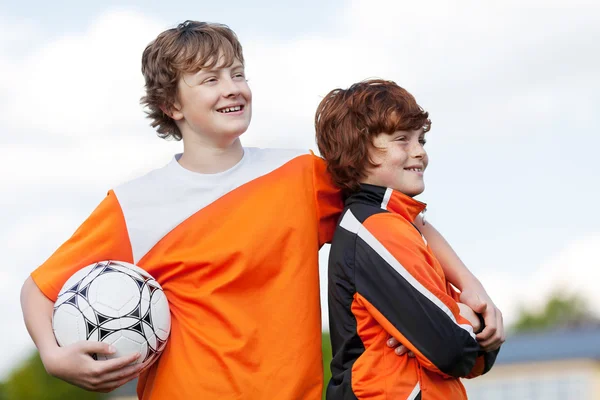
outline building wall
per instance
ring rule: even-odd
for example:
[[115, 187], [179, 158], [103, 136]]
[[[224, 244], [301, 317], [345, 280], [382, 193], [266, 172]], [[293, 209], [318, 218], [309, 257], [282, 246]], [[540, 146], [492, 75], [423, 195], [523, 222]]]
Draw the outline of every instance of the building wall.
[[600, 362], [592, 360], [565, 360], [548, 362], [496, 365], [487, 375], [471, 380], [463, 380], [470, 400], [507, 400], [511, 399], [532, 400], [576, 400], [600, 400]]

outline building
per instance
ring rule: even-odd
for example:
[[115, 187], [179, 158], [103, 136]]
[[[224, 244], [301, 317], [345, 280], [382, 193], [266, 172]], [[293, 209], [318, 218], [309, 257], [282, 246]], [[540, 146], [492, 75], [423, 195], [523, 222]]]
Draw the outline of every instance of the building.
[[510, 336], [502, 348], [495, 365], [487, 375], [471, 380], [463, 380], [470, 400], [510, 400], [514, 399], [525, 400], [600, 400], [600, 326], [566, 328], [547, 332], [528, 333]]

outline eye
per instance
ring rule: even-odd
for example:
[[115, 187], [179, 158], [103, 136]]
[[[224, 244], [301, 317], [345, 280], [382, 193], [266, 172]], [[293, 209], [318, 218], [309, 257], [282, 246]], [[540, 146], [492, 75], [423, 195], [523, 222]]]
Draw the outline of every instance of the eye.
[[206, 79], [201, 83], [206, 84], [210, 84], [215, 83], [217, 82], [217, 78], [215, 77], [210, 77]]
[[424, 146], [427, 142], [428, 141], [424, 138], [420, 138], [419, 141], [420, 144]]
[[406, 136], [400, 136], [396, 138], [395, 141], [406, 142], [407, 139]]
[[233, 74], [233, 79], [238, 80], [244, 80], [245, 78], [245, 74], [242, 72], [237, 72]]

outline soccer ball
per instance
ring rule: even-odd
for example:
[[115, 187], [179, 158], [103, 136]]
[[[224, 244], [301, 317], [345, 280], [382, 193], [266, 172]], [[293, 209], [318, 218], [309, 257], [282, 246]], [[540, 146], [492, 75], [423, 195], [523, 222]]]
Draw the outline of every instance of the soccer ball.
[[96, 359], [108, 359], [139, 352], [140, 356], [134, 363], [141, 363], [152, 358], [156, 359], [165, 347], [170, 331], [170, 313], [167, 299], [160, 285], [147, 272], [136, 266], [122, 261], [103, 261], [88, 266], [78, 271], [69, 278], [59, 293], [53, 312], [52, 324], [55, 337], [60, 346], [66, 346], [82, 340], [105, 342], [114, 346], [117, 351], [111, 355], [92, 355]]

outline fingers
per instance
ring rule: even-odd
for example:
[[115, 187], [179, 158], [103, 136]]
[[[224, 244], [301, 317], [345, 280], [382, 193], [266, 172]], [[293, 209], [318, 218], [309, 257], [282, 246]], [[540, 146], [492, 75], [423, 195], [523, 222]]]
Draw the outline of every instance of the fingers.
[[149, 357], [146, 361], [141, 364], [141, 368], [140, 372], [142, 372], [146, 370], [150, 365], [154, 363], [154, 362], [157, 358], [156, 354], [153, 356]]
[[[93, 370], [87, 379], [88, 385], [88, 390], [100, 392], [109, 392], [140, 375], [142, 369], [146, 364], [142, 363], [131, 365], [131, 361], [138, 358], [140, 354], [134, 354], [105, 361], [91, 361], [93, 364]], [[123, 365], [124, 362], [128, 364]]]
[[481, 314], [485, 313], [488, 307], [488, 303], [487, 303], [480, 299], [480, 303], [476, 306], [476, 310], [475, 308], [474, 311], [480, 314]]
[[414, 353], [411, 351], [406, 347], [402, 345], [398, 347], [394, 350], [394, 351], [396, 355], [401, 356], [405, 354], [407, 354], [407, 356], [412, 358], [415, 357]]
[[497, 310], [499, 314], [499, 310], [494, 307], [491, 307], [484, 312], [486, 313], [482, 313], [483, 319], [484, 319], [485, 327], [477, 336], [477, 340], [481, 342], [486, 341], [493, 337], [497, 331], [498, 325]]
[[468, 303], [464, 303], [468, 306], [475, 312], [482, 314], [486, 312], [488, 304], [479, 297], [479, 295], [475, 295], [475, 299], [471, 300], [472, 305]]
[[117, 351], [113, 346], [106, 343], [101, 342], [87, 341], [82, 341], [75, 344], [74, 346], [76, 346], [83, 350], [86, 353], [91, 354], [96, 353], [100, 354], [109, 355], [113, 354]]
[[478, 293], [472, 290], [464, 290], [460, 295], [460, 302], [465, 304], [474, 311], [478, 313], [482, 314], [486, 311], [488, 303], [485, 299], [481, 297]]
[[118, 369], [103, 373], [102, 376], [102, 381], [107, 382], [112, 382], [119, 381], [133, 375], [137, 375], [142, 369], [145, 364], [141, 364], [128, 365], [124, 367]]
[[399, 356], [401, 356], [405, 354], [410, 351], [404, 346], [402, 344], [394, 349], [395, 354]]
[[[113, 380], [105, 383], [99, 384], [95, 386], [94, 390], [100, 392], [107, 393], [114, 390], [135, 378], [139, 375], [139, 371], [136, 371], [123, 376], [119, 379]], [[140, 365], [139, 363], [136, 367]]]
[[396, 355], [401, 356], [407, 353], [409, 357], [414, 357], [414, 353], [407, 348], [406, 346], [402, 345], [399, 341], [392, 337], [392, 338], [388, 339], [386, 343], [388, 347], [393, 348]]
[[402, 345], [401, 345], [394, 350], [394, 351], [396, 355], [401, 356], [405, 354], [407, 354], [407, 356], [412, 358], [415, 357], [414, 353], [411, 351], [406, 347]]
[[483, 351], [488, 352], [494, 351], [500, 348], [501, 345], [503, 341], [502, 341], [498, 339], [490, 339], [490, 340], [483, 342], [480, 343], [480, 346]]
[[391, 336], [386, 343], [388, 347], [393, 348], [394, 348], [394, 352], [399, 356], [400, 356], [408, 352], [409, 350], [397, 340]]
[[102, 373], [105, 373], [118, 370], [136, 361], [140, 356], [139, 352], [131, 354], [112, 359], [103, 361], [97, 361], [102, 366], [100, 366]]
[[506, 339], [503, 323], [503, 317], [501, 311], [494, 307], [492, 323], [488, 325], [488, 320], [492, 316], [487, 315], [488, 319], [484, 314], [484, 319], [486, 323], [486, 326], [484, 330], [476, 336], [479, 343], [482, 349], [487, 352], [497, 350]]
[[[111, 355], [116, 353], [116, 348], [112, 345], [103, 342], [84, 341], [74, 344], [88, 354], [96, 354]], [[133, 353], [127, 355], [104, 361], [101, 361], [106, 372], [107, 371], [118, 369], [130, 364], [138, 359], [140, 355], [139, 353]]]
[[485, 316], [483, 320], [487, 323], [485, 327], [480, 333], [476, 335], [477, 340], [481, 343], [489, 340], [493, 338], [497, 331], [496, 322], [495, 320], [493, 323], [488, 323], [488, 321], [485, 321]]

